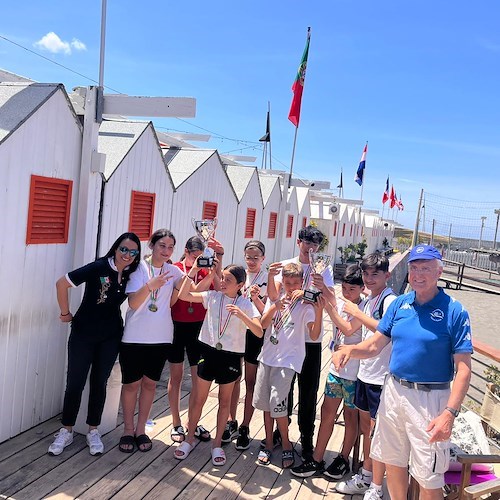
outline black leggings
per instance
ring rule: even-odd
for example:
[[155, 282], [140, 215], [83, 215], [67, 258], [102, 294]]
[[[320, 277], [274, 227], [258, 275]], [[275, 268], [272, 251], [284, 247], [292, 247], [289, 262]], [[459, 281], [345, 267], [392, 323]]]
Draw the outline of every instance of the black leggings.
[[106, 384], [118, 355], [121, 338], [117, 335], [103, 340], [88, 339], [72, 331], [68, 344], [68, 363], [66, 387], [63, 406], [62, 421], [62, 426], [74, 426], [80, 406], [82, 395], [90, 369], [88, 412], [86, 423], [90, 426], [98, 426], [100, 423], [106, 397]]

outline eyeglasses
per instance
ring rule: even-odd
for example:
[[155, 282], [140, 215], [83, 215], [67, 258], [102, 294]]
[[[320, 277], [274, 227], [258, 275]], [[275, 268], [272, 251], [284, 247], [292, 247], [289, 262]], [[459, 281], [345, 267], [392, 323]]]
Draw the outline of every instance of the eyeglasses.
[[126, 255], [128, 253], [131, 257], [135, 257], [139, 254], [139, 250], [135, 249], [130, 249], [124, 246], [121, 246], [117, 249], [124, 255]]
[[436, 270], [431, 267], [427, 266], [420, 267], [409, 265], [408, 268], [410, 273], [417, 274], [430, 274], [434, 272]]
[[246, 255], [244, 257], [245, 261], [252, 261], [257, 262], [263, 258], [263, 256], [259, 256], [253, 257]]

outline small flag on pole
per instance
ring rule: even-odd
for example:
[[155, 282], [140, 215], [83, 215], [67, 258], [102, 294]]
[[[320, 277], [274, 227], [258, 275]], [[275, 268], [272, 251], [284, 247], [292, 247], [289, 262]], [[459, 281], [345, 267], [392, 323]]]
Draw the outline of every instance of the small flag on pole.
[[400, 197], [397, 203], [398, 203], [398, 208], [401, 212], [402, 211], [404, 210], [404, 206], [402, 202], [401, 195]]
[[391, 184], [390, 200], [390, 206], [391, 210], [396, 204], [396, 202], [397, 200], [395, 191], [392, 185]]
[[356, 174], [354, 178], [355, 182], [362, 186], [364, 173], [366, 159], [367, 149], [367, 145], [365, 145], [359, 165]]
[[301, 103], [305, 79], [310, 40], [310, 27], [308, 30], [306, 45], [297, 73], [295, 80], [292, 86], [293, 97], [288, 118], [297, 128], [299, 126], [301, 106]]
[[384, 204], [388, 201], [390, 197], [389, 184], [389, 177], [388, 175], [386, 182], [386, 187], [384, 193], [383, 192], [382, 203]]
[[342, 170], [340, 176], [340, 181], [338, 186], [336, 187], [339, 189], [343, 189], [343, 175]]
[[265, 142], [267, 143], [271, 141], [270, 124], [270, 113], [268, 110], [267, 114], [266, 131], [266, 132], [264, 136], [259, 139], [259, 142]]

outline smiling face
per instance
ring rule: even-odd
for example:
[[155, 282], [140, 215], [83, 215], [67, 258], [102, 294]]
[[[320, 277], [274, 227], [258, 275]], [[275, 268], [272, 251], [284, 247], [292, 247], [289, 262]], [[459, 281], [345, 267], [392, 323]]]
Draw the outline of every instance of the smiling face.
[[139, 251], [137, 244], [133, 241], [127, 238], [123, 240], [119, 243], [118, 247], [115, 252], [115, 264], [118, 270], [122, 270], [131, 264], [137, 258], [137, 254], [135, 255], [131, 255], [130, 252], [134, 253]]
[[224, 270], [222, 274], [222, 278], [220, 284], [220, 291], [229, 297], [233, 298], [237, 296], [238, 292], [243, 286], [245, 282], [238, 283], [236, 278], [229, 270]]
[[383, 291], [390, 276], [390, 273], [379, 270], [373, 267], [369, 267], [362, 271], [363, 281], [365, 286], [373, 295], [377, 295]]
[[250, 273], [258, 273], [261, 269], [262, 264], [264, 260], [264, 256], [259, 249], [254, 247], [249, 247], [245, 252], [245, 261], [247, 268]]
[[357, 285], [352, 284], [343, 282], [342, 285], [342, 293], [343, 297], [352, 302], [357, 303], [359, 302], [361, 294], [364, 288], [363, 286]]
[[156, 267], [160, 267], [171, 258], [172, 255], [175, 248], [175, 243], [173, 239], [167, 236], [166, 236], [156, 241], [154, 245], [150, 246], [152, 253], [152, 264]]
[[442, 273], [442, 267], [437, 259], [432, 259], [430, 260], [417, 260], [413, 261], [408, 264], [408, 282], [416, 293], [423, 296], [435, 294], [437, 290], [437, 282]]

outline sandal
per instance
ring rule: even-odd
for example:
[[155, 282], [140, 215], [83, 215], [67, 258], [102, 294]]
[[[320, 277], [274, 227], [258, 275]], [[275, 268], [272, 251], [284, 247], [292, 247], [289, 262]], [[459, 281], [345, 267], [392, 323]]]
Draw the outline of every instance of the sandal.
[[133, 435], [122, 435], [119, 441], [119, 445], [118, 447], [121, 452], [126, 453], [133, 453], [135, 448], [135, 439]]
[[210, 432], [201, 425], [197, 425], [194, 435], [196, 438], [203, 442], [207, 442], [210, 441], [211, 437]]
[[187, 458], [192, 450], [195, 447], [186, 441], [184, 441], [175, 449], [174, 454], [174, 458], [178, 459], [179, 460], [183, 460]]
[[[282, 468], [285, 469], [293, 467], [293, 466], [295, 462], [294, 453], [293, 449], [291, 450], [283, 450], [282, 453]], [[285, 462], [287, 462], [286, 466]]]
[[258, 463], [265, 466], [269, 465], [271, 462], [271, 458], [272, 452], [268, 449], [263, 449], [259, 451], [258, 458]]
[[226, 457], [225, 453], [223, 449], [219, 447], [217, 447], [212, 449], [211, 453], [212, 457], [212, 464], [215, 466], [221, 466], [225, 465], [226, 461]]
[[181, 443], [185, 440], [186, 436], [184, 429], [182, 425], [177, 425], [179, 426], [173, 426], [170, 432], [170, 436], [173, 442], [177, 443]]
[[150, 438], [145, 434], [141, 434], [141, 435], [135, 437], [135, 442], [139, 451], [143, 452], [147, 452], [151, 450], [152, 448], [152, 442]]

